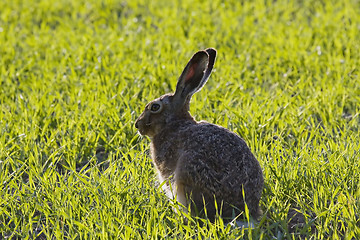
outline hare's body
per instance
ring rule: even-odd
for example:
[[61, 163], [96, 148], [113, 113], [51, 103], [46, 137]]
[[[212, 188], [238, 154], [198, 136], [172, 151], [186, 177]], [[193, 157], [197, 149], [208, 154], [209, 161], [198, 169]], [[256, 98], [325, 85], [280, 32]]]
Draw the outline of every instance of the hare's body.
[[259, 203], [263, 186], [263, 177], [260, 165], [244, 141], [236, 134], [222, 127], [202, 121], [197, 123], [188, 112], [190, 99], [193, 93], [199, 90], [205, 83], [211, 72], [217, 52], [211, 48], [205, 51], [201, 51], [194, 55], [187, 65], [179, 79], [175, 95], [168, 94], [149, 103], [143, 113], [136, 122], [136, 126], [142, 135], [148, 135], [151, 139], [151, 153], [161, 181], [166, 181], [167, 193], [170, 197], [174, 197], [186, 207], [190, 204], [193, 213], [203, 215], [206, 210], [206, 216], [213, 220], [218, 212], [223, 218], [232, 218], [245, 210], [245, 201], [252, 217], [257, 218], [260, 213]]
[[168, 186], [168, 190], [173, 189], [168, 195], [173, 194], [181, 204], [186, 205], [193, 203], [192, 208], [196, 207], [200, 213], [203, 209], [203, 199], [212, 199], [206, 202], [207, 217], [212, 218], [216, 213], [214, 201], [215, 195], [219, 214], [221, 207], [222, 217], [229, 218], [236, 216], [244, 207], [243, 195], [242, 188], [246, 194], [247, 203], [250, 213], [253, 217], [258, 217], [260, 212], [258, 207], [263, 183], [262, 172], [259, 164], [243, 140], [235, 134], [224, 128], [205, 122], [201, 122], [197, 123], [192, 120], [174, 122], [153, 138], [151, 148], [153, 160], [162, 180], [170, 180], [172, 187]]

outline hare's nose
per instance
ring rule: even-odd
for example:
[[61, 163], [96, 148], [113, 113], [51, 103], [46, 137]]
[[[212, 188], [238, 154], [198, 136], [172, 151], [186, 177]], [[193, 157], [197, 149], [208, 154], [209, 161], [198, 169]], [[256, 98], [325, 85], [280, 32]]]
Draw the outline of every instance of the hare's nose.
[[136, 121], [135, 124], [135, 128], [139, 129], [138, 128], [139, 126], [138, 125], [138, 121]]

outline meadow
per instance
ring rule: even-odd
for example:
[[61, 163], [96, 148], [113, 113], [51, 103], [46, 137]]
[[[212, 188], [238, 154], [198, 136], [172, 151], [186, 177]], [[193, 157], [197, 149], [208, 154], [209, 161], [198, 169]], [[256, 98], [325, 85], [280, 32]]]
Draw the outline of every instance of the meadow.
[[[360, 2], [356, 0], [331, 1], [299, 0], [212, 1], [194, 0], [169, 1], [161, 0], [133, 0], [129, 1], [97, 0], [6, 0], [0, 2], [0, 239], [301, 239], [360, 239], [360, 233], [360, 17]], [[177, 79], [185, 64], [196, 51], [214, 46], [218, 52], [215, 68], [207, 84], [192, 98], [191, 113], [198, 120], [205, 120], [228, 128], [240, 135], [247, 143], [259, 161], [264, 172], [265, 184], [261, 205], [263, 216], [254, 228], [238, 228], [226, 225], [220, 219], [214, 223], [173, 211], [177, 203], [168, 200], [157, 183], [149, 152], [149, 138], [138, 135], [134, 123], [147, 102], [165, 93], [174, 91]], [[302, 214], [304, 223], [289, 228], [289, 209]]]

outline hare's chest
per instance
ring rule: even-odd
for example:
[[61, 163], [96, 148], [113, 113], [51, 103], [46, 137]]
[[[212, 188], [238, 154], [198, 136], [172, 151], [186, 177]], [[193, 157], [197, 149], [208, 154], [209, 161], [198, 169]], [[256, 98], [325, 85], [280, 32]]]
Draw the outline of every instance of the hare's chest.
[[164, 144], [166, 145], [161, 145], [160, 148], [157, 145], [151, 144], [151, 156], [159, 176], [164, 180], [167, 180], [172, 174], [173, 176], [176, 166], [177, 162], [177, 158], [175, 150], [170, 145]]

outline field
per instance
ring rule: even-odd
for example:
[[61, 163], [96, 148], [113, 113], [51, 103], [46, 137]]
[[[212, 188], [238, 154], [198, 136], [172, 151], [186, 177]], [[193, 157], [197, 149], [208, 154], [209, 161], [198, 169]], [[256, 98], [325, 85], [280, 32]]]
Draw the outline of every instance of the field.
[[[360, 239], [360, 2], [356, 0], [330, 1], [288, 0], [270, 1], [221, 1], [183, 0], [179, 1], [51, 0], [6, 0], [0, 2], [0, 239], [276, 239]], [[134, 123], [147, 102], [165, 93], [174, 91], [177, 79], [186, 63], [195, 51], [214, 46], [218, 51], [215, 69], [207, 84], [192, 98], [191, 113], [195, 118], [224, 126], [239, 134], [245, 140], [260, 162], [266, 182], [260, 206], [265, 214], [253, 229], [225, 226], [220, 218], [214, 225], [207, 220], [187, 217], [187, 225], [182, 214], [173, 210], [176, 204], [166, 198], [157, 181], [149, 154], [149, 138], [138, 135]], [[291, 229], [289, 212], [295, 212], [304, 219]]]

